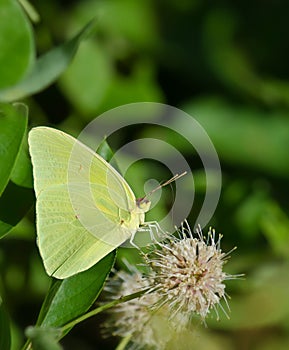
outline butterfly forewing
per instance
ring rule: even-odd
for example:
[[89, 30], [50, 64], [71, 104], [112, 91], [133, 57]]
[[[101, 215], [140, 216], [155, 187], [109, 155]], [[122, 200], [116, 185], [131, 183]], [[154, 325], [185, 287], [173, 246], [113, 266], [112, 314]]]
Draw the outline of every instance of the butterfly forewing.
[[29, 134], [29, 145], [33, 166], [34, 184], [37, 201], [36, 205], [38, 244], [48, 274], [61, 278], [67, 277], [90, 267], [126, 240], [138, 229], [139, 223], [138, 216], [132, 212], [136, 206], [135, 196], [126, 181], [103, 159], [87, 147], [72, 137], [58, 130], [44, 127], [39, 127], [31, 130]]

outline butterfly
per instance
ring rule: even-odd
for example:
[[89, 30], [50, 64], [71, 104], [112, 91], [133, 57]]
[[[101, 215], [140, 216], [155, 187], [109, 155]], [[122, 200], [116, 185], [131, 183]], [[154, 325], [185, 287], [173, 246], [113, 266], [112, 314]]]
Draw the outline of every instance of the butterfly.
[[[29, 133], [28, 142], [33, 167], [34, 187], [36, 198], [36, 220], [37, 242], [46, 272], [55, 278], [64, 279], [80, 272], [88, 269], [128, 239], [132, 240], [136, 232], [145, 224], [145, 214], [150, 208], [150, 201], [145, 197], [137, 199], [127, 182], [112, 166], [99, 155], [75, 138], [57, 129], [46, 127], [35, 127]], [[179, 177], [177, 174], [163, 185], [167, 184]]]

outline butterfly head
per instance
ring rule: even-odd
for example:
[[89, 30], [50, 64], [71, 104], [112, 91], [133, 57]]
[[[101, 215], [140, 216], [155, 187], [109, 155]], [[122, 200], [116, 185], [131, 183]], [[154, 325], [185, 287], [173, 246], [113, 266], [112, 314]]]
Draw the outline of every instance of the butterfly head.
[[136, 205], [140, 212], [146, 212], [150, 209], [151, 201], [150, 201], [145, 197], [137, 199], [136, 200]]

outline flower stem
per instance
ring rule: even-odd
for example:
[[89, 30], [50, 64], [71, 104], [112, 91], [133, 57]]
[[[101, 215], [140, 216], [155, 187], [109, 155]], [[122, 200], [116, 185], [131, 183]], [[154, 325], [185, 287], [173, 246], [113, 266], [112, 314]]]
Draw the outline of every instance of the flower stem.
[[129, 342], [131, 338], [131, 334], [123, 338], [122, 339], [115, 350], [124, 350], [126, 346]]
[[[135, 293], [125, 296], [122, 297], [109, 303], [103, 305], [85, 314], [80, 316], [72, 321], [66, 324], [60, 328], [61, 330], [62, 337], [68, 333], [70, 329], [79, 323], [89, 318], [106, 310], [119, 304], [139, 297], [145, 293], [148, 289], [146, 289]], [[30, 339], [29, 340], [28, 338], [26, 342], [22, 348], [22, 350], [26, 350], [31, 349], [32, 344]], [[123, 342], [124, 347], [127, 343], [123, 341], [121, 341], [120, 346]], [[125, 349], [121, 347], [117, 350], [120, 350]], [[128, 343], [129, 339], [127, 339]]]
[[115, 306], [119, 304], [139, 297], [147, 291], [149, 289], [147, 289], [125, 296], [124, 296], [116, 300], [114, 300], [109, 303], [103, 305], [85, 314], [80, 316], [74, 320], [61, 327], [61, 331], [64, 335], [68, 330], [76, 325], [81, 322], [106, 310]]

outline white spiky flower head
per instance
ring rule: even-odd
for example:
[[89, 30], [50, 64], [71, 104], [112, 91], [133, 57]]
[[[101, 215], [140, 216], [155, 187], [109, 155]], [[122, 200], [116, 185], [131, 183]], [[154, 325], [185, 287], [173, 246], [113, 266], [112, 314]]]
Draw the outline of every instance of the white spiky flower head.
[[203, 236], [201, 228], [197, 227], [197, 234], [195, 238], [187, 222], [179, 229], [179, 237], [169, 236], [166, 242], [162, 243], [155, 243], [151, 253], [146, 255], [146, 262], [151, 268], [151, 272], [148, 277], [151, 285], [151, 291], [156, 292], [159, 298], [155, 306], [156, 308], [167, 305], [171, 311], [171, 318], [177, 318], [178, 322], [175, 324], [181, 327], [188, 325], [193, 315], [199, 315], [203, 321], [213, 308], [216, 312], [218, 319], [219, 317], [217, 305], [227, 314], [219, 300], [224, 299], [228, 307], [226, 296], [224, 281], [237, 277], [228, 274], [223, 271], [223, 267], [228, 258], [228, 253], [223, 253], [220, 247], [221, 235], [216, 238], [215, 231], [210, 228], [207, 238]]
[[[166, 306], [157, 310], [152, 310], [152, 306], [156, 304], [159, 298], [158, 293], [146, 293], [138, 298], [130, 300], [124, 303], [119, 304], [115, 307], [109, 310], [110, 316], [108, 320], [104, 325], [106, 335], [111, 334], [122, 338], [129, 337], [131, 341], [126, 349], [134, 350], [139, 349], [151, 349], [164, 350], [166, 344], [169, 340], [172, 334], [171, 326], [168, 321], [169, 317], [168, 310]], [[150, 283], [148, 278], [144, 278], [141, 272], [133, 266], [126, 263], [130, 272], [122, 271], [116, 272], [113, 278], [109, 280], [105, 288], [111, 295], [113, 299], [117, 299], [123, 296], [146, 290], [151, 287]]]
[[210, 229], [207, 238], [203, 236], [200, 226], [197, 230], [197, 234], [193, 235], [187, 222], [179, 230], [179, 237], [168, 235], [165, 241], [152, 243], [149, 252], [143, 255], [148, 271], [144, 275], [132, 265], [127, 264], [129, 272], [119, 270], [104, 288], [112, 294], [114, 299], [140, 291], [146, 291], [139, 297], [118, 305], [110, 311], [111, 319], [105, 324], [107, 331], [124, 338], [128, 337], [132, 340], [128, 349], [145, 349], [164, 350], [170, 342], [181, 338], [183, 333], [191, 329], [191, 320], [194, 315], [199, 315], [203, 321], [213, 308], [219, 318], [218, 305], [227, 314], [220, 302], [223, 298], [229, 309], [226, 297], [224, 281], [236, 278], [241, 275], [230, 275], [223, 271], [223, 267], [229, 257], [229, 253], [223, 253], [220, 246], [221, 234], [216, 238], [215, 230]]

